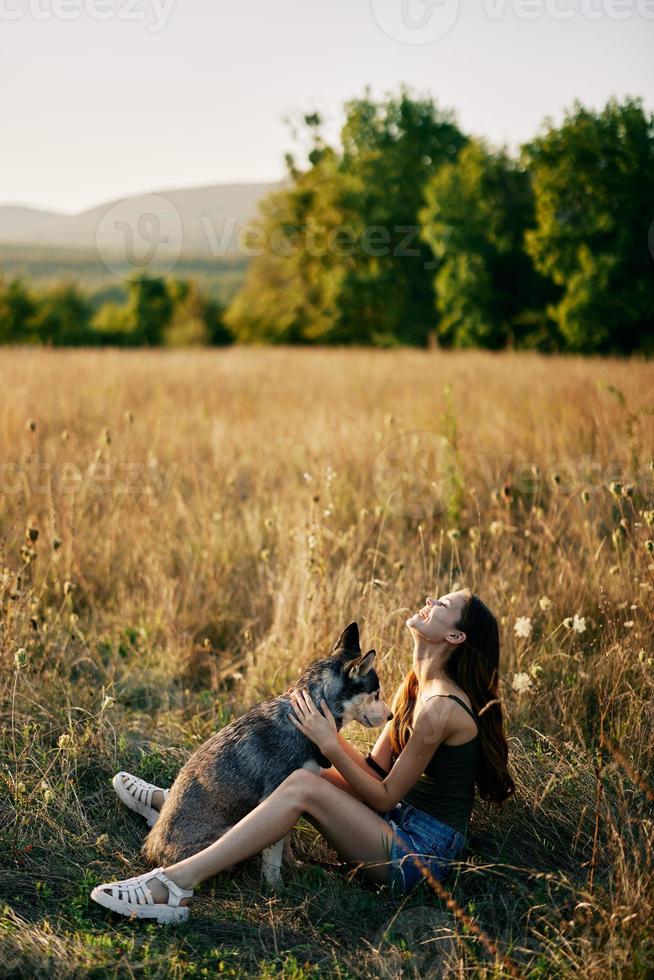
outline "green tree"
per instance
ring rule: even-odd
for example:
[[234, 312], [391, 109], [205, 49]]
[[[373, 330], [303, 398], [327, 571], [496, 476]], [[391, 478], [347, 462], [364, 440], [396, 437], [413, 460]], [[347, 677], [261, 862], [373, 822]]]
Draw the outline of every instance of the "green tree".
[[420, 212], [423, 236], [439, 261], [434, 280], [437, 310], [439, 314], [438, 335], [444, 346], [501, 348], [507, 346], [553, 346], [552, 328], [547, 325], [544, 307], [553, 294], [549, 284], [535, 270], [523, 244], [525, 231], [534, 220], [534, 207], [529, 175], [503, 152], [492, 152], [483, 142], [474, 140], [462, 149], [455, 162], [444, 165], [430, 180], [425, 191], [425, 206]]
[[129, 287], [128, 310], [133, 323], [136, 342], [152, 346], [160, 345], [163, 341], [165, 328], [171, 323], [174, 310], [174, 301], [170, 294], [168, 285], [164, 279], [139, 276], [130, 281]]
[[536, 226], [526, 234], [526, 246], [537, 268], [561, 288], [560, 298], [550, 309], [570, 350], [611, 352], [628, 351], [652, 344], [654, 321], [654, 268], [648, 246], [648, 230], [654, 214], [654, 117], [645, 113], [640, 100], [628, 99], [622, 104], [612, 98], [599, 114], [576, 103], [559, 128], [548, 122], [543, 132], [523, 148], [524, 160], [532, 174], [536, 205]]
[[406, 90], [377, 104], [369, 94], [347, 103], [339, 148], [326, 145], [318, 115], [304, 117], [310, 146], [304, 166], [299, 165], [293, 156], [287, 157], [290, 187], [274, 194], [263, 204], [258, 256], [253, 259], [245, 283], [226, 313], [226, 321], [239, 339], [335, 343], [424, 343], [435, 322], [433, 287], [433, 253], [428, 243], [421, 238], [418, 217], [425, 182], [442, 163], [453, 160], [466, 140], [449, 113], [441, 112], [430, 98], [414, 98]]
[[37, 303], [35, 298], [27, 285], [19, 277], [8, 282], [0, 277], [0, 343], [18, 343], [38, 340], [38, 334], [35, 326], [34, 319], [37, 309]]
[[132, 311], [126, 304], [111, 301], [102, 304], [93, 316], [91, 322], [91, 329], [99, 344], [103, 345], [126, 346], [135, 346], [138, 342]]
[[222, 345], [230, 343], [233, 339], [223, 324], [223, 310], [219, 303], [209, 299], [202, 294], [196, 282], [191, 280], [175, 280], [168, 285], [174, 311], [171, 320], [165, 329], [163, 341], [166, 346]]
[[91, 304], [74, 284], [64, 283], [52, 288], [39, 298], [34, 320], [36, 333], [43, 342], [59, 346], [74, 346], [92, 343], [95, 339], [90, 328], [92, 312]]
[[290, 188], [270, 194], [260, 205], [261, 221], [257, 228], [251, 232], [246, 243], [249, 254], [256, 254], [249, 266], [245, 281], [225, 313], [225, 324], [240, 341], [299, 343], [333, 339], [339, 318], [338, 295], [342, 274], [339, 268], [340, 258], [325, 246], [325, 238], [344, 221], [334, 199], [337, 188], [333, 151], [326, 151], [320, 160], [316, 159], [307, 173], [301, 173], [288, 164], [295, 181]]

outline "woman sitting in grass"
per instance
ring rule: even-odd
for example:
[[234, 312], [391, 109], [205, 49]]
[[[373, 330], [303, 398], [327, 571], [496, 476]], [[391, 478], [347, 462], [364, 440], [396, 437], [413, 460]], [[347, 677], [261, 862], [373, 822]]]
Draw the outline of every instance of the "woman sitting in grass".
[[[307, 691], [293, 692], [291, 722], [320, 748], [333, 765], [318, 775], [305, 769], [296, 770], [256, 807], [214, 843], [183, 861], [120, 882], [98, 885], [90, 896], [103, 907], [128, 916], [175, 923], [188, 918], [188, 902], [198, 884], [284, 839], [304, 814], [344, 860], [358, 862], [367, 878], [401, 893], [409, 891], [428, 873], [443, 881], [466, 845], [476, 783], [481, 798], [501, 805], [516, 789], [507, 767], [508, 749], [498, 697], [499, 633], [496, 619], [479, 597], [465, 589], [426, 601], [426, 605], [405, 621], [413, 640], [413, 664], [393, 700], [393, 714], [367, 758], [342, 738], [326, 703], [316, 707]], [[155, 812], [165, 803], [166, 791], [125, 774], [121, 795], [131, 793]]]

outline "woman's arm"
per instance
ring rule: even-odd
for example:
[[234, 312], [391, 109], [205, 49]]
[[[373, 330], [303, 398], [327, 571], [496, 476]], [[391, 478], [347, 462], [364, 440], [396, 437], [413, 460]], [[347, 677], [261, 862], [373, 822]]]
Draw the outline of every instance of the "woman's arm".
[[391, 723], [389, 720], [384, 727], [375, 744], [370, 753], [371, 756], [388, 774], [393, 767], [393, 755], [390, 740], [390, 731]]
[[[353, 746], [344, 737], [340, 731], [337, 736], [340, 744], [354, 762], [361, 768], [375, 777], [377, 779], [381, 781], [382, 777], [376, 774], [367, 763], [364, 756]], [[329, 769], [324, 770], [320, 773], [321, 777], [356, 798], [361, 799], [344, 777], [340, 773], [336, 767], [332, 765]], [[375, 755], [386, 731], [387, 725], [378, 740], [371, 754], [380, 765], [384, 765], [380, 757]]]
[[[388, 774], [393, 766], [392, 756], [392, 750], [390, 742], [390, 722], [387, 722], [369, 754], [374, 761]], [[339, 742], [344, 749], [363, 771], [372, 775], [379, 781], [383, 780], [384, 776], [378, 773], [369, 764], [364, 756], [346, 740], [340, 731], [338, 735]], [[356, 798], [361, 799], [359, 795], [341, 774], [333, 764], [329, 769], [323, 770], [320, 776]]]
[[448, 724], [451, 712], [451, 702], [443, 704], [443, 700], [421, 711], [412, 734], [387, 777], [381, 780], [355, 765], [337, 741], [327, 742], [321, 750], [367, 805], [380, 812], [384, 812], [396, 805], [418, 780], [438, 746], [448, 734]]
[[[393, 757], [393, 751], [391, 746], [390, 737], [391, 723], [389, 720], [384, 727], [373, 748], [370, 753], [371, 757], [389, 774], [394, 764]], [[391, 701], [391, 705], [395, 700], [404, 683], [402, 681], [396, 690]]]
[[301, 721], [294, 719], [294, 724], [314, 741], [363, 802], [381, 812], [391, 809], [418, 780], [438, 746], [449, 733], [452, 713], [452, 700], [440, 699], [424, 707], [418, 717], [413, 732], [390, 772], [383, 780], [367, 771], [354, 760], [338, 739], [334, 721], [326, 702], [322, 702], [322, 711], [317, 710], [308, 692], [299, 692], [300, 696], [293, 706]]

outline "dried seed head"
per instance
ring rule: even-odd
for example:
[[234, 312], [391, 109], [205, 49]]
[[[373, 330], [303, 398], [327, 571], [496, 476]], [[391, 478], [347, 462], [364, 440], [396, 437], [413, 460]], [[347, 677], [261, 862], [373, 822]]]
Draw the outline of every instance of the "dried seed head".
[[32, 542], [36, 542], [39, 536], [38, 523], [35, 515], [30, 515], [27, 522], [25, 532], [27, 539]]
[[15, 653], [14, 660], [16, 667], [19, 669], [25, 668], [27, 666], [29, 658], [27, 652], [24, 648], [19, 648]]
[[624, 529], [620, 527], [617, 528], [612, 531], [612, 542], [615, 548], [619, 548], [624, 538]]

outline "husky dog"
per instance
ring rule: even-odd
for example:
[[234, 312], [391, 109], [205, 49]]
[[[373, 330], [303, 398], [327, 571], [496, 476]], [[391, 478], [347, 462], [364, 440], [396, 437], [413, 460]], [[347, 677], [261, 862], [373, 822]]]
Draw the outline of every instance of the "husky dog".
[[[196, 853], [218, 839], [233, 825], [250, 812], [296, 769], [306, 768], [317, 773], [332, 765], [314, 743], [294, 726], [288, 716], [292, 709], [288, 689], [286, 693], [255, 705], [200, 746], [181, 769], [143, 846], [144, 856], [156, 865], [168, 866]], [[353, 719], [370, 728], [379, 726], [393, 716], [381, 697], [379, 679], [373, 667], [376, 653], [373, 649], [361, 656], [358, 626], [354, 621], [346, 627], [327, 658], [312, 663], [297, 681], [296, 688], [306, 687], [317, 707], [323, 697], [332, 712], [338, 731]], [[270, 884], [278, 884], [284, 839], [263, 851], [263, 875]]]

